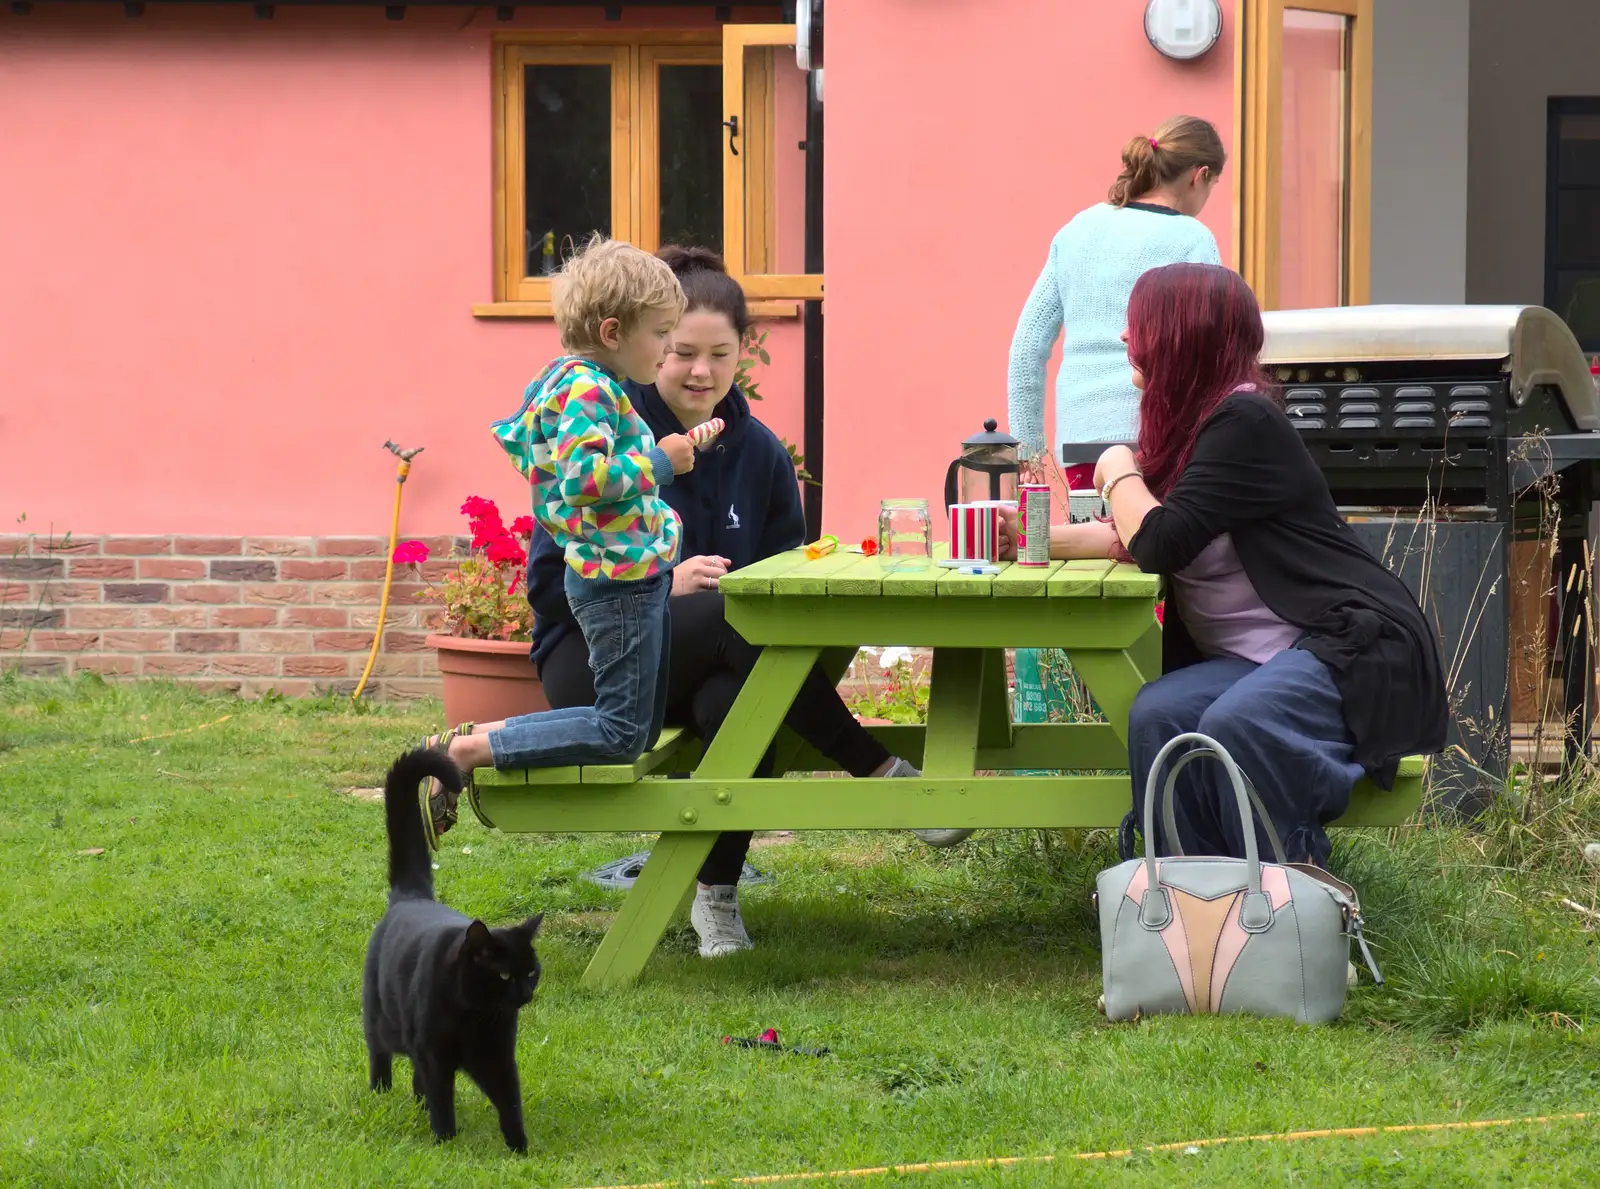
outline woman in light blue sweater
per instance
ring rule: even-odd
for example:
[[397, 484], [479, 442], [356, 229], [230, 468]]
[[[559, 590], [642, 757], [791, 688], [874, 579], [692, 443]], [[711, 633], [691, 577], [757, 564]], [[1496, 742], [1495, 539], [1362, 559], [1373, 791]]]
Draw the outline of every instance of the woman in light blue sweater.
[[[1149, 269], [1180, 262], [1221, 263], [1214, 235], [1197, 219], [1227, 158], [1218, 133], [1208, 121], [1181, 115], [1164, 122], [1153, 136], [1136, 136], [1123, 151], [1123, 171], [1111, 188], [1108, 201], [1079, 212], [1052, 240], [1047, 261], [1022, 312], [1010, 351], [1008, 389], [1010, 432], [1020, 440], [1024, 457], [1033, 458], [1066, 442], [1131, 442], [1136, 434], [1139, 399], [1123, 341], [1128, 303], [1135, 282]], [[1064, 326], [1065, 338], [1056, 391], [1055, 444], [1045, 443], [1045, 374], [1051, 351]], [[1067, 476], [1074, 489], [1091, 488], [1093, 465], [1069, 468]]]

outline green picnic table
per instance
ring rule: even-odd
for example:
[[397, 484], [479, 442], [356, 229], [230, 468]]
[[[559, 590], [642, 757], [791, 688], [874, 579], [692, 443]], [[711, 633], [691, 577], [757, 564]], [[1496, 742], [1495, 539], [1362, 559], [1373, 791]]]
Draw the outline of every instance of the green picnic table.
[[[974, 575], [842, 551], [812, 561], [798, 550], [764, 560], [720, 580], [728, 622], [763, 653], [710, 747], [680, 728], [667, 728], [656, 747], [633, 764], [479, 773], [478, 810], [485, 823], [508, 832], [657, 832], [660, 838], [583, 977], [589, 987], [622, 984], [638, 976], [670, 921], [692, 896], [698, 871], [720, 831], [948, 828], [1115, 827], [1131, 805], [1126, 739], [1129, 710], [1142, 685], [1160, 674], [1160, 629], [1153, 616], [1159, 580], [1131, 566], [1102, 561], [1053, 562], [1043, 567], [1004, 565], [996, 575]], [[901, 645], [934, 651], [926, 725], [871, 727], [890, 750], [923, 769], [921, 779], [784, 779], [784, 772], [826, 772], [838, 766], [804, 745], [782, 723], [808, 671], [817, 662], [837, 682], [862, 645]], [[1107, 718], [1105, 723], [1012, 724], [1005, 651], [1017, 648], [1061, 648]], [[1392, 793], [1363, 781], [1340, 825], [1399, 825], [1421, 803], [1422, 760], [1407, 761]], [[773, 741], [779, 746], [772, 778], [752, 774]]]

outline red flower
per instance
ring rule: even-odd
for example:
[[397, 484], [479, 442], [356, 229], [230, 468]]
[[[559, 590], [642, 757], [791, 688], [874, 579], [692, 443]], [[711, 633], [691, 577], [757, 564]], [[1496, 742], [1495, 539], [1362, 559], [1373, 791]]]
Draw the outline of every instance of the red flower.
[[472, 496], [465, 501], [460, 510], [463, 514], [474, 520], [488, 518], [498, 521], [500, 515], [494, 502], [477, 496]]
[[515, 519], [510, 528], [511, 535], [526, 538], [531, 537], [535, 529], [535, 523], [532, 517], [524, 515]]
[[487, 543], [486, 556], [491, 565], [499, 567], [509, 564], [522, 564], [526, 559], [525, 550], [510, 536], [503, 533]]
[[426, 544], [420, 541], [413, 540], [399, 543], [396, 547], [393, 554], [393, 560], [395, 564], [419, 564], [425, 562], [429, 559], [429, 550]]
[[474, 520], [469, 525], [472, 535], [471, 548], [476, 549], [485, 548], [500, 538], [506, 535], [506, 531], [499, 518], [492, 519]]
[[1155, 604], [1155, 617], [1158, 623], [1164, 627], [1164, 600]]

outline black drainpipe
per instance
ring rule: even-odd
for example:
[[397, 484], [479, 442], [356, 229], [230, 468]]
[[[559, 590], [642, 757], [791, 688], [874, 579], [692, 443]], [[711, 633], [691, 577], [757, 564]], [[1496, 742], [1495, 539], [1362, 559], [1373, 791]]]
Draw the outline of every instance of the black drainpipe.
[[[822, 537], [822, 483], [824, 475], [824, 329], [822, 301], [805, 301], [803, 315], [804, 359], [803, 418], [803, 462], [812, 479], [803, 486], [803, 506], [809, 541]], [[808, 87], [805, 151], [805, 242], [804, 265], [806, 274], [819, 275], [824, 273], [823, 232], [823, 114]]]

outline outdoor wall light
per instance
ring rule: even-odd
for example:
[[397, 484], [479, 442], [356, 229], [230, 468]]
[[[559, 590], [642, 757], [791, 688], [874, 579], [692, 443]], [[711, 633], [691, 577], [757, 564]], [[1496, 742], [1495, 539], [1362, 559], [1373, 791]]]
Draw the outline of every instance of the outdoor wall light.
[[1184, 61], [1197, 59], [1211, 50], [1219, 38], [1222, 24], [1222, 14], [1218, 0], [1148, 0], [1144, 18], [1145, 33], [1152, 46], [1166, 58]]

